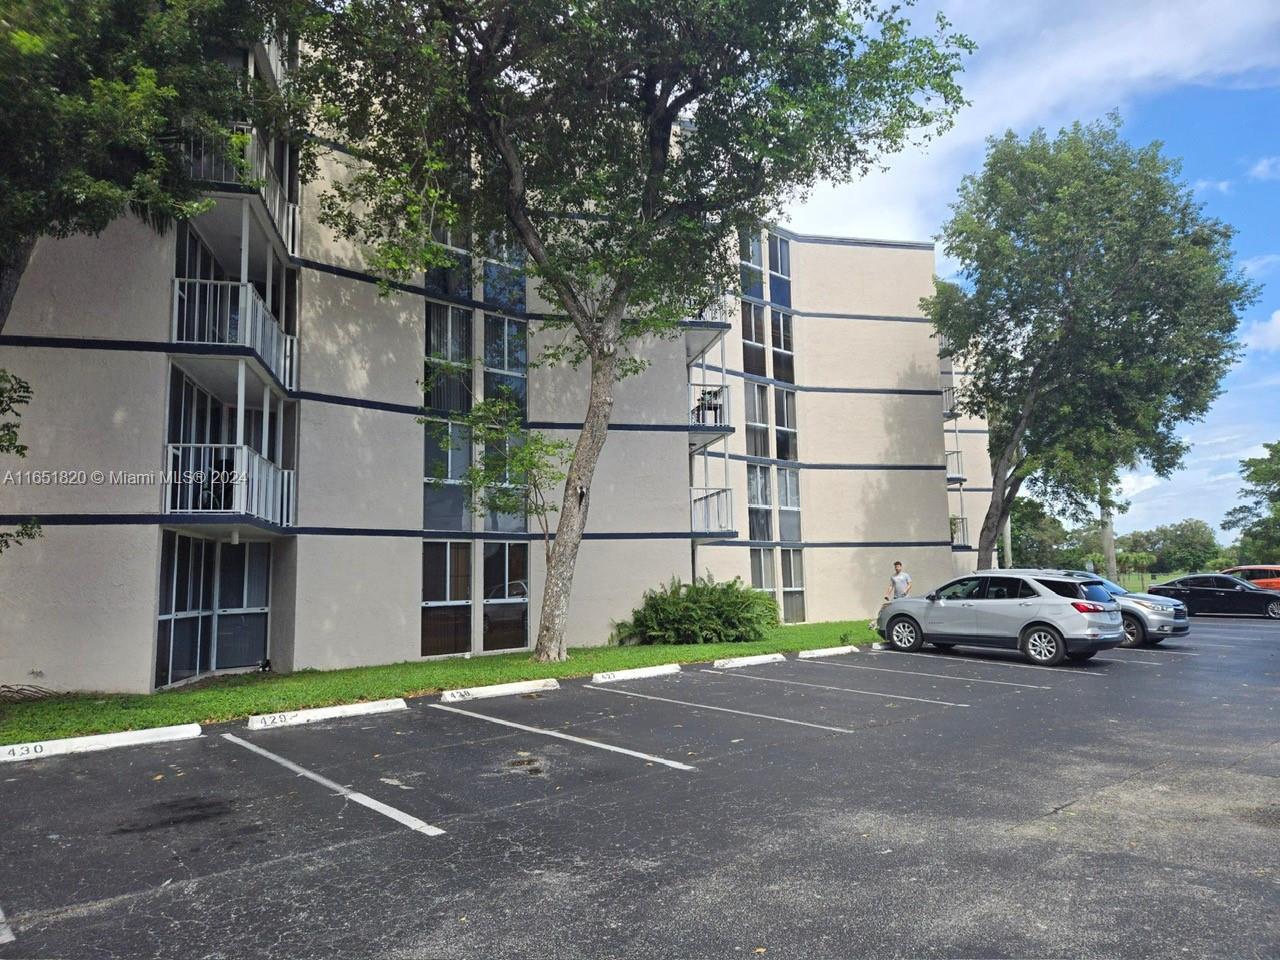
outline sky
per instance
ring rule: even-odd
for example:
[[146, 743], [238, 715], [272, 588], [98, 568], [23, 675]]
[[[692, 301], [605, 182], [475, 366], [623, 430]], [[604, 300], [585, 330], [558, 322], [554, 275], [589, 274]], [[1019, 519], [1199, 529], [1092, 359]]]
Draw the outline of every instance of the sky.
[[[970, 105], [957, 116], [954, 127], [931, 144], [888, 157], [886, 168], [850, 185], [821, 185], [788, 211], [787, 222], [798, 231], [894, 239], [935, 239], [963, 175], [980, 169], [987, 137], [1011, 129], [1024, 136], [1038, 126], [1055, 131], [1075, 120], [1092, 121], [1116, 108], [1124, 118], [1124, 135], [1135, 143], [1164, 142], [1166, 154], [1183, 159], [1183, 179], [1194, 188], [1209, 214], [1235, 225], [1237, 264], [1264, 287], [1260, 300], [1243, 314], [1240, 332], [1244, 355], [1223, 381], [1223, 391], [1203, 421], [1186, 425], [1182, 434], [1191, 446], [1181, 470], [1164, 480], [1141, 468], [1121, 478], [1129, 509], [1115, 519], [1117, 532], [1145, 529], [1191, 517], [1218, 527], [1225, 513], [1238, 502], [1240, 458], [1263, 455], [1262, 442], [1280, 440], [1280, 0], [1019, 0], [943, 0], [918, 4], [911, 19], [925, 25], [939, 9], [979, 47], [967, 60], [961, 83]], [[955, 272], [955, 263], [940, 249], [937, 270], [943, 277]], [[1236, 534], [1217, 530], [1224, 544]]]

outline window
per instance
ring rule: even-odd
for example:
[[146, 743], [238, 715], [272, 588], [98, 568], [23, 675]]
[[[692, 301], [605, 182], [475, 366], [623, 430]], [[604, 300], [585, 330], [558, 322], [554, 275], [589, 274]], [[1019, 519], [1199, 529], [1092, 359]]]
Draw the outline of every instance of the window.
[[1082, 595], [1080, 586], [1074, 581], [1037, 579], [1037, 583], [1058, 595], [1071, 599], [1080, 599]]
[[990, 600], [1007, 600], [1016, 599], [1020, 597], [1024, 581], [1015, 577], [989, 577], [987, 581], [985, 599]]
[[783, 602], [782, 617], [785, 622], [801, 622], [805, 620], [804, 580], [802, 551], [798, 549], [781, 549]]
[[801, 536], [799, 479], [799, 470], [779, 467], [777, 470], [778, 480], [779, 528], [779, 539], [786, 541], [799, 541]]
[[792, 332], [793, 318], [791, 314], [772, 309], [772, 342], [773, 378], [790, 383], [795, 383]]
[[485, 368], [484, 383], [485, 396], [490, 399], [506, 391], [527, 413], [527, 362], [526, 323], [519, 320], [490, 314], [485, 316], [484, 363]]
[[770, 233], [768, 240], [770, 280], [770, 301], [786, 306], [791, 306], [791, 273], [789, 240]]
[[762, 248], [759, 233], [740, 233], [741, 291], [743, 296], [759, 299], [764, 298]]
[[472, 620], [471, 581], [472, 545], [468, 542], [423, 542], [423, 576], [421, 630], [421, 656], [428, 656], [467, 652], [471, 650], [471, 624]]
[[774, 550], [763, 548], [750, 548], [751, 581], [753, 589], [774, 592]]
[[1085, 599], [1098, 603], [1108, 603], [1113, 602], [1113, 597], [1102, 582], [1095, 581], [1083, 583], [1082, 589]]
[[426, 271], [425, 285], [429, 294], [470, 300], [472, 293], [472, 270], [471, 257], [466, 248], [469, 242], [465, 227], [438, 227], [433, 230], [433, 238], [448, 249], [444, 251], [450, 259], [449, 263], [430, 268]]
[[770, 458], [768, 410], [768, 387], [763, 384], [748, 382], [744, 383], [746, 415], [746, 451], [749, 456]]
[[796, 392], [775, 387], [776, 449], [776, 458], [782, 460], [798, 460], [798, 451], [796, 425]]
[[428, 301], [427, 306], [425, 389], [425, 404], [428, 409], [442, 413], [470, 411], [472, 396], [472, 310]]
[[484, 651], [521, 648], [528, 646], [528, 543], [486, 542], [484, 546], [484, 604], [483, 647]]
[[463, 482], [470, 466], [471, 450], [471, 438], [469, 429], [459, 424], [433, 421], [424, 424], [424, 530], [467, 530], [471, 528], [471, 518], [468, 491]]
[[749, 539], [755, 541], [772, 541], [772, 512], [770, 482], [770, 469], [766, 466], [747, 464], [749, 524]]
[[982, 578], [971, 577], [952, 582], [939, 590], [937, 594], [941, 600], [959, 599], [971, 599], [982, 595]]
[[[486, 463], [486, 471], [493, 470], [500, 473], [505, 481], [500, 487], [511, 493], [525, 493], [525, 489], [512, 481], [509, 464], [509, 452], [524, 440], [511, 438], [500, 445], [487, 446], [485, 451]], [[488, 509], [485, 514], [485, 529], [490, 531], [509, 532], [524, 532], [527, 528], [527, 514], [523, 508], [513, 512], [496, 512]], [[523, 505], [524, 495], [520, 497]]]
[[765, 337], [765, 308], [760, 305], [743, 302], [741, 306], [742, 318], [743, 362], [744, 372], [760, 376], [767, 376]]
[[217, 604], [217, 640], [215, 669], [253, 666], [266, 660], [270, 569], [270, 544], [263, 542], [242, 543], [238, 544], [223, 543], [218, 546], [220, 559]]
[[526, 306], [522, 248], [511, 240], [500, 240], [491, 243], [493, 250], [491, 258], [484, 261], [484, 303], [509, 311], [523, 313]]

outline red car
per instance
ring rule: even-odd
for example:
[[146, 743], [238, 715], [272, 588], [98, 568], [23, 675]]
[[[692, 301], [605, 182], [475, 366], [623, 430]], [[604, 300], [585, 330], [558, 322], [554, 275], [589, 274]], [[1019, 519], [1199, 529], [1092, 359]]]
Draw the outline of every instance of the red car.
[[1219, 572], [1235, 576], [1251, 582], [1258, 587], [1271, 590], [1280, 590], [1280, 565], [1257, 565], [1243, 565], [1230, 568]]

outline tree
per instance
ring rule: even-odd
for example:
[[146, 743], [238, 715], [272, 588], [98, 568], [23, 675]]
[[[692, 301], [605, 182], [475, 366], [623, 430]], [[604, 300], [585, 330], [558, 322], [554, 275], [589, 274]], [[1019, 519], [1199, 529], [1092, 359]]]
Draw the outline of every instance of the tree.
[[960, 409], [988, 419], [994, 487], [979, 539], [979, 566], [989, 563], [999, 529], [1023, 485], [1067, 514], [1083, 517], [1124, 468], [1145, 461], [1160, 477], [1170, 474], [1186, 451], [1175, 427], [1204, 415], [1237, 351], [1234, 336], [1241, 311], [1259, 292], [1232, 264], [1232, 227], [1206, 216], [1179, 175], [1179, 163], [1161, 155], [1159, 143], [1134, 148], [1120, 137], [1120, 121], [1114, 114], [1103, 122], [1069, 127], [1052, 139], [1039, 129], [1023, 141], [1011, 132], [991, 141], [982, 172], [965, 177], [941, 239], [961, 265], [961, 283], [939, 281], [923, 307], [948, 342], [956, 365], [969, 373], [957, 396]]
[[1117, 544], [1125, 552], [1121, 555], [1136, 553], [1149, 554], [1153, 559], [1147, 568], [1156, 572], [1165, 573], [1180, 571], [1193, 571], [1218, 566], [1216, 560], [1223, 552], [1210, 525], [1201, 520], [1187, 519], [1174, 524], [1160, 526], [1148, 531], [1136, 531], [1117, 537]]
[[[449, 224], [483, 253], [513, 240], [537, 289], [552, 307], [540, 322], [544, 361], [586, 366], [590, 388], [548, 562], [536, 649], [538, 660], [562, 660], [572, 578], [590, 505], [592, 478], [606, 438], [618, 380], [643, 368], [646, 342], [668, 335], [736, 282], [735, 240], [820, 179], [845, 182], [909, 141], [946, 126], [962, 98], [953, 78], [970, 43], [940, 19], [934, 36], [916, 36], [897, 7], [804, 0], [676, 0], [663, 4], [602, 0], [569, 4], [556, 0], [329, 0], [306, 37], [313, 56], [303, 70], [317, 107], [312, 128], [354, 151], [363, 170], [333, 189], [333, 222], [365, 241], [375, 266], [411, 273], [434, 263], [433, 233]], [[324, 145], [313, 139], [308, 164]]]
[[1066, 529], [1061, 520], [1047, 511], [1042, 503], [1032, 498], [1021, 498], [1014, 502], [1011, 514], [1012, 553], [1021, 567], [1056, 567], [1062, 565], [1062, 552], [1068, 537]]
[[1239, 494], [1244, 502], [1229, 511], [1223, 525], [1224, 529], [1238, 529], [1240, 533], [1239, 563], [1280, 563], [1280, 441], [1263, 444], [1266, 455], [1241, 461], [1241, 472], [1246, 484]]
[[193, 0], [177, 4], [150, 0], [10, 0], [0, 15], [0, 82], [7, 98], [0, 114], [0, 141], [6, 146], [0, 165], [0, 333], [5, 325], [18, 287], [39, 237], [97, 233], [130, 210], [158, 229], [204, 210], [198, 186], [189, 175], [185, 151], [190, 137], [229, 141], [229, 122], [249, 118], [278, 130], [287, 115], [285, 101], [264, 83], [249, 84], [245, 69], [227, 62], [224, 51], [265, 38], [273, 24], [287, 23], [288, 0]]
[[[26, 456], [27, 448], [19, 439], [20, 408], [28, 404], [31, 398], [31, 391], [28, 382], [0, 369], [0, 455], [8, 454], [21, 458]], [[33, 518], [9, 530], [0, 529], [0, 555], [12, 546], [40, 535], [38, 524]], [[0, 485], [7, 485], [13, 482], [11, 477], [0, 474]]]

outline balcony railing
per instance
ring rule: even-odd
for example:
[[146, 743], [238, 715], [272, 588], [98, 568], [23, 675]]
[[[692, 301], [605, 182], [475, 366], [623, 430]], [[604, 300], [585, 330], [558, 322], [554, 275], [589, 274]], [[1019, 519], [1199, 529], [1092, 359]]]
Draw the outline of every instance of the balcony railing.
[[216, 184], [248, 185], [257, 188], [290, 254], [296, 254], [297, 227], [295, 211], [291, 211], [287, 193], [277, 173], [269, 150], [260, 133], [247, 123], [231, 124], [231, 134], [245, 137], [244, 154], [237, 156], [223, 139], [193, 136], [189, 142], [189, 174], [193, 179]]
[[956, 406], [957, 402], [956, 391], [955, 387], [945, 387], [942, 392], [942, 398], [943, 416], [944, 420], [956, 419], [959, 415]]
[[967, 547], [971, 546], [969, 535], [968, 517], [955, 516], [951, 516], [950, 520], [951, 542], [954, 547]]
[[296, 386], [295, 356], [296, 338], [286, 334], [251, 282], [175, 278], [174, 283], [172, 328], [172, 340], [176, 343], [234, 344], [251, 348], [261, 357], [274, 375], [290, 390]]
[[962, 483], [966, 478], [964, 471], [962, 450], [949, 450], [945, 452], [946, 462], [946, 478], [948, 483]]
[[694, 533], [709, 534], [723, 534], [733, 531], [732, 492], [729, 488], [715, 488], [693, 487], [690, 492], [691, 512], [691, 528]]
[[287, 67], [287, 59], [288, 49], [284, 38], [276, 35], [269, 35], [262, 42], [272, 74], [277, 86], [282, 84]]
[[691, 382], [689, 386], [689, 397], [690, 409], [689, 420], [690, 426], [728, 428], [731, 423], [729, 404], [729, 394], [726, 384], [719, 383]]
[[246, 445], [226, 444], [168, 444], [168, 470], [165, 509], [167, 513], [246, 514], [282, 526], [293, 526], [295, 518], [295, 472], [281, 468]]

